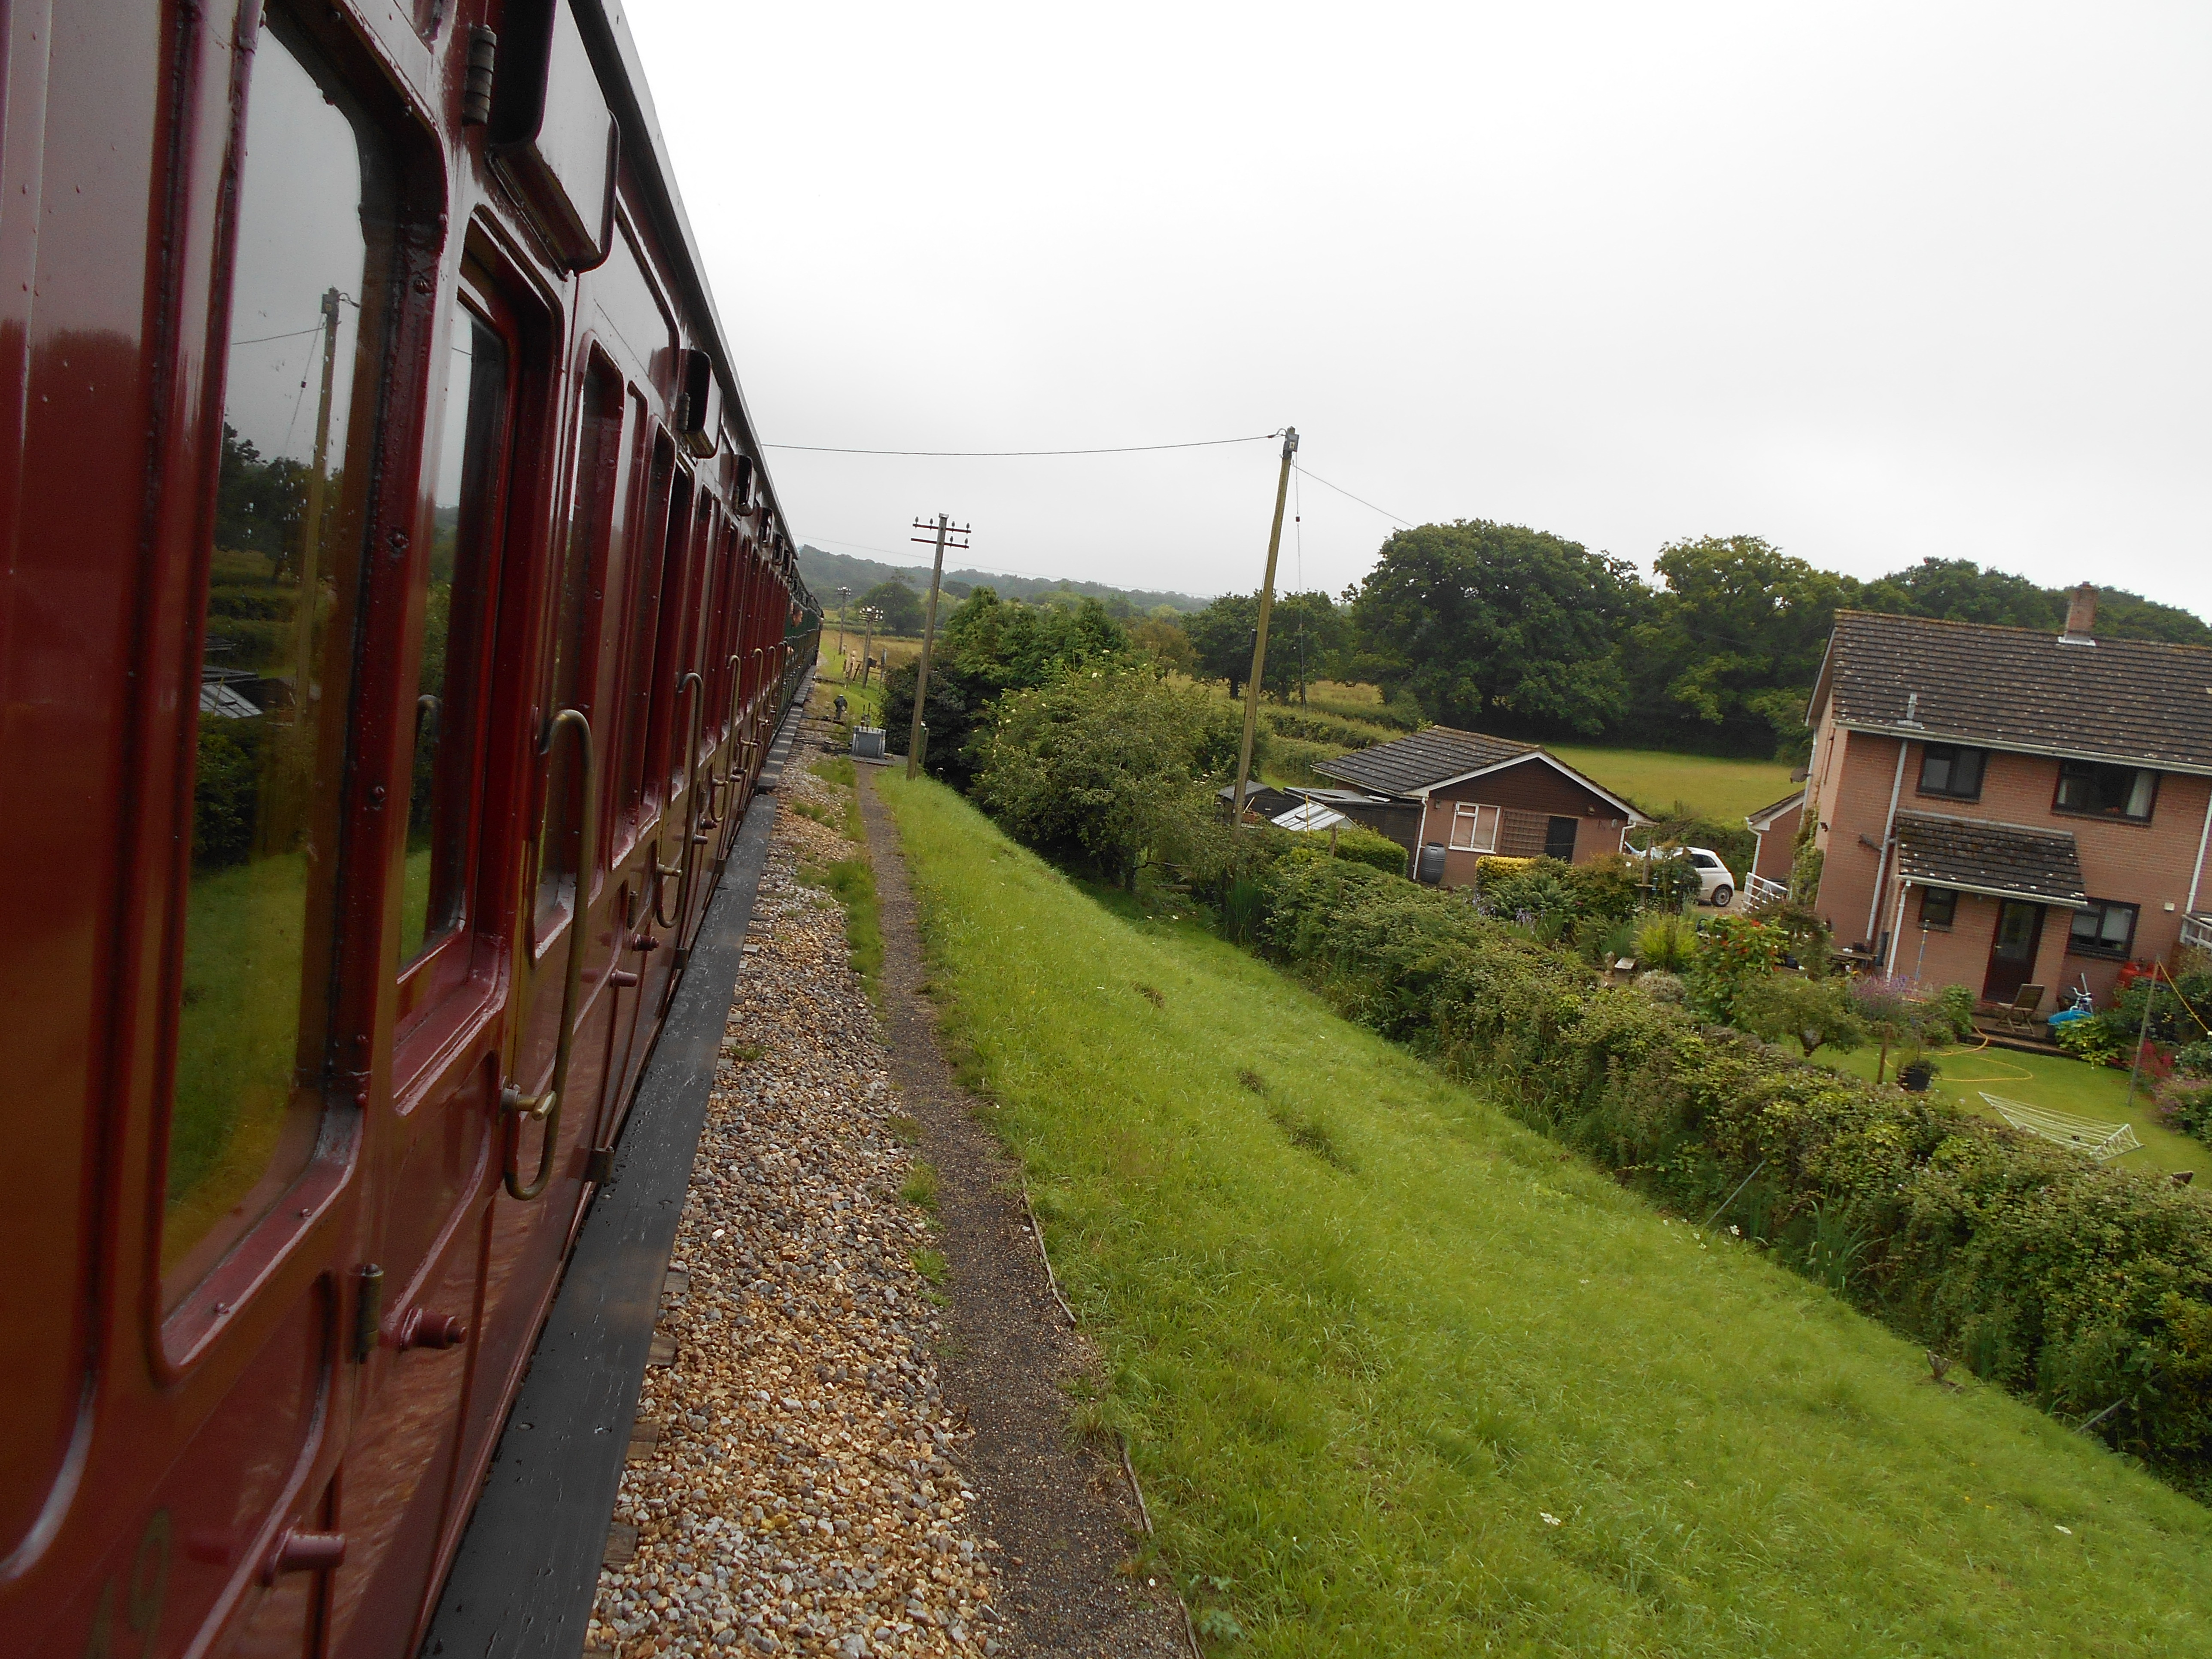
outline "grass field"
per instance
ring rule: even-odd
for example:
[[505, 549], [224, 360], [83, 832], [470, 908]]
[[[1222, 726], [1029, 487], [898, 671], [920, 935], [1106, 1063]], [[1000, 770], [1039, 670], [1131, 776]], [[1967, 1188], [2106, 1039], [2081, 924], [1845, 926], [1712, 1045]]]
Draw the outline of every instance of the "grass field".
[[1570, 744], [1550, 744], [1550, 751], [1649, 813], [1662, 814], [1679, 800], [1702, 815], [1737, 823], [1747, 814], [1781, 799], [1792, 789], [1791, 767], [1786, 763], [1712, 757], [1658, 750], [1591, 747]]
[[1994, 1389], [1937, 1388], [1919, 1352], [1724, 1237], [1700, 1237], [1398, 1049], [1333, 1017], [1316, 998], [1183, 919], [1125, 920], [1016, 847], [947, 790], [883, 775], [878, 783], [900, 821], [956, 1057], [990, 1092], [989, 1124], [1023, 1162], [1062, 1277], [1103, 1356], [1101, 1385], [1078, 1422], [1127, 1431], [1159, 1529], [1156, 1569], [1176, 1575], [1217, 1652], [1263, 1655], [2168, 1655], [2212, 1650], [2212, 1515], [2087, 1440]]
[[[2034, 1106], [2070, 1113], [2104, 1122], [2127, 1121], [2134, 1127], [2143, 1147], [2120, 1158], [2123, 1166], [2195, 1171], [2197, 1182], [2212, 1182], [2212, 1146], [2161, 1127], [2142, 1087], [2130, 1104], [2128, 1072], [2090, 1065], [2069, 1058], [2028, 1054], [1990, 1048], [1938, 1051], [1939, 1074], [1930, 1090], [1984, 1115], [1996, 1115], [1980, 1097], [1984, 1091]], [[1825, 1050], [1819, 1057], [1837, 1068], [1870, 1079], [1875, 1074], [1880, 1051], [1871, 1047], [1830, 1059]]]

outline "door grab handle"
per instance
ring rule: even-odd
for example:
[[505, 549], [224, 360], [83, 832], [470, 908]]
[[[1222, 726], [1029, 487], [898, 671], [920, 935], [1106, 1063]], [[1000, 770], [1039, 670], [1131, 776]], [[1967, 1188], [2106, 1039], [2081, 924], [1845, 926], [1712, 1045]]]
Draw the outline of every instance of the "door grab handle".
[[[596, 857], [598, 780], [596, 754], [587, 716], [572, 707], [556, 714], [538, 752], [549, 757], [562, 729], [573, 731], [578, 749], [580, 805], [576, 874], [554, 1070], [547, 1090], [537, 1095], [526, 1095], [512, 1081], [501, 1091], [501, 1105], [506, 1125], [503, 1180], [508, 1194], [520, 1200], [536, 1199], [548, 1185], [557, 1148], [562, 1098], [568, 1084], [579, 1010], [589, 893]], [[520, 1184], [515, 1162], [524, 1119], [541, 1121], [545, 1125], [536, 1178], [526, 1187]]]
[[[675, 695], [680, 699], [688, 689], [698, 688], [692, 699], [690, 721], [684, 732], [684, 787], [686, 818], [683, 850], [676, 865], [665, 866], [654, 859], [653, 891], [654, 920], [662, 927], [680, 928], [690, 884], [691, 837], [696, 829], [696, 791], [698, 738], [703, 714], [704, 681], [697, 671], [689, 671], [679, 679]], [[677, 914], [673, 920], [663, 913], [661, 899], [665, 881], [672, 878], [678, 881]]]

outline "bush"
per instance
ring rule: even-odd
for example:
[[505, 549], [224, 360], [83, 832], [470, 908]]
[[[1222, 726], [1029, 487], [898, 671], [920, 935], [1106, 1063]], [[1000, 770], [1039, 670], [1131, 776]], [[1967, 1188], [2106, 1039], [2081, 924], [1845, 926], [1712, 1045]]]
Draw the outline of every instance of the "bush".
[[1401, 844], [1364, 826], [1351, 823], [1338, 826], [1334, 855], [1397, 876], [1407, 874], [1408, 861], [1407, 851]]
[[1636, 937], [1636, 955], [1641, 965], [1677, 974], [1689, 966], [1697, 949], [1696, 927], [1687, 918], [1675, 914], [1653, 915], [1641, 925]]
[[1863, 1044], [1866, 1031], [1845, 987], [1837, 980], [1817, 981], [1790, 974], [1775, 974], [1749, 989], [1736, 1005], [1736, 1024], [1773, 1043], [1796, 1042], [1808, 1059], [1823, 1045], [1847, 1051]]
[[975, 799], [1018, 838], [1052, 856], [1086, 860], [1109, 878], [1128, 884], [1147, 855], [1168, 855], [1215, 817], [1212, 781], [1235, 756], [1240, 730], [1232, 712], [1194, 690], [1171, 687], [1145, 668], [1110, 666], [1067, 672], [1041, 687], [1007, 693], [996, 702], [988, 736], [979, 739]]
[[1936, 1016], [1948, 1024], [1952, 1042], [1970, 1042], [1975, 1036], [1973, 1017], [1977, 999], [1970, 988], [1961, 983], [1942, 987], [1931, 1001]]
[[2091, 1066], [2118, 1066], [2124, 1064], [2134, 1044], [2122, 1034], [2114, 1030], [2106, 1016], [2094, 1016], [2087, 1018], [2064, 1022], [2053, 1029], [2057, 1046], [2071, 1055]]
[[1757, 921], [1725, 915], [1712, 918], [1698, 930], [1698, 945], [1690, 966], [1689, 987], [1692, 1005], [1709, 1018], [1724, 1023], [1735, 1024], [1738, 1005], [1748, 993], [1772, 975], [1784, 948], [1780, 933]]
[[1742, 1202], [1758, 1243], [1935, 1350], [1960, 1357], [1978, 1373], [2076, 1419], [2106, 1411], [2096, 1432], [2200, 1480], [2212, 1467], [2212, 1200], [2155, 1175], [2102, 1166], [1942, 1101], [1877, 1087], [1810, 1066], [1745, 1035], [1707, 1024], [1650, 996], [1609, 992], [1572, 957], [1534, 945], [1448, 896], [1337, 860], [1285, 860], [1270, 872], [1262, 937], [1352, 1018], [1420, 1048], [1455, 1074], [1480, 1079], [1515, 1113], [1688, 1214], [1707, 1214], [1750, 1176]]

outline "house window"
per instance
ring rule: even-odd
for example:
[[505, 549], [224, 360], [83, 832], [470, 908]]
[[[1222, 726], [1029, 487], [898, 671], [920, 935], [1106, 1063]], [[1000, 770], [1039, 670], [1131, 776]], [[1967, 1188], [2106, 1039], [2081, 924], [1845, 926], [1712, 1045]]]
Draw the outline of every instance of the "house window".
[[2086, 761], [2069, 760], [2061, 762], [2055, 810], [2147, 822], [2151, 817], [2156, 793], [2157, 773], [2148, 769], [2102, 764]]
[[1502, 810], [1497, 805], [1462, 803], [1455, 805], [1449, 846], [1455, 850], [1492, 854], [1496, 850]]
[[2092, 900], [2086, 908], [2074, 912], [2068, 948], [2069, 954], [2124, 959], [2130, 955], [2139, 911], [2137, 905]]
[[1955, 890], [1939, 887], [1922, 888], [1920, 918], [1923, 927], [1948, 930], [1954, 925], [1958, 895]]
[[1930, 744], [1924, 747], [1918, 785], [1920, 794], [1977, 801], [1981, 793], [1985, 754], [1984, 750], [1948, 744]]
[[1566, 863], [1573, 863], [1579, 819], [1569, 816], [1553, 815], [1548, 817], [1544, 855]]

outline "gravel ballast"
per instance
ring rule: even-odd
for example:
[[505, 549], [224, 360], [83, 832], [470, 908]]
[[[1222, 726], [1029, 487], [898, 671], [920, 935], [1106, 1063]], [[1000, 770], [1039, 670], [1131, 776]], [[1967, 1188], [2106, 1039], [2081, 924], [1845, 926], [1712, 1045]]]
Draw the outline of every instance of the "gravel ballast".
[[800, 802], [841, 819], [847, 795], [803, 770], [803, 749], [787, 771], [752, 931], [664, 1297], [655, 1364], [648, 1370], [586, 1647], [635, 1659], [649, 1655], [1012, 1653], [997, 1611], [1002, 1552], [974, 1527], [960, 1458], [969, 1432], [945, 1410], [936, 1348], [945, 1333], [942, 1308], [917, 1261], [941, 1274], [927, 1216], [901, 1195], [913, 1167], [873, 1010], [848, 961], [842, 914], [828, 894], [800, 882], [799, 866], [850, 858], [860, 850], [835, 830], [792, 809]]

